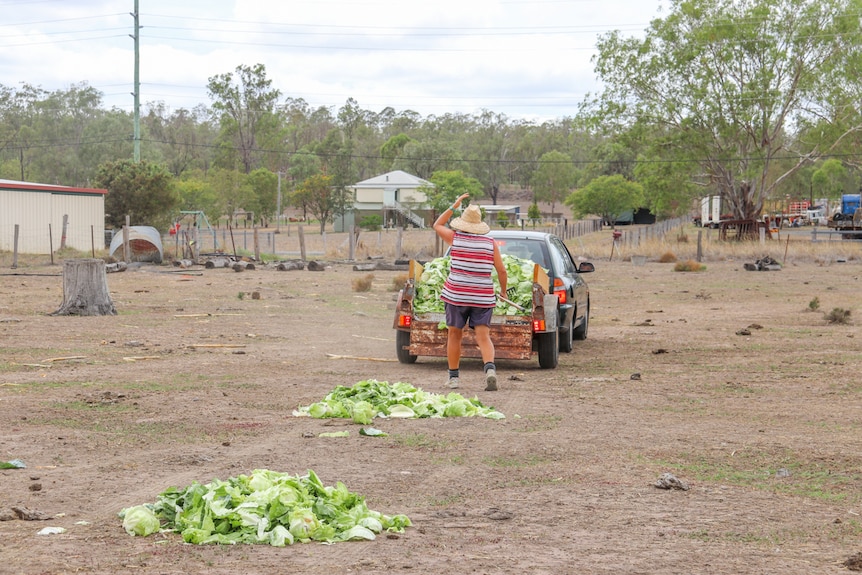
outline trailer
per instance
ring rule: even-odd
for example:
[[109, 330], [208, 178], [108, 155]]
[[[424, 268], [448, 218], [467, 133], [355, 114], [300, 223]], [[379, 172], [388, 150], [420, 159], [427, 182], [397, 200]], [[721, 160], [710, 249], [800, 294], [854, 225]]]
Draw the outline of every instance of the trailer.
[[[558, 324], [558, 297], [551, 292], [549, 277], [542, 267], [535, 263], [533, 271], [532, 306], [521, 315], [493, 315], [490, 330], [495, 349], [495, 358], [502, 359], [529, 360], [537, 354], [540, 367], [544, 369], [557, 368], [559, 353]], [[411, 259], [407, 281], [398, 294], [393, 327], [396, 331], [396, 354], [400, 363], [414, 363], [419, 356], [446, 357], [448, 333], [445, 323], [445, 313], [416, 314], [413, 307], [417, 283], [422, 276], [423, 268], [419, 262]], [[482, 358], [472, 330], [466, 329], [464, 333], [462, 343], [462, 357]]]

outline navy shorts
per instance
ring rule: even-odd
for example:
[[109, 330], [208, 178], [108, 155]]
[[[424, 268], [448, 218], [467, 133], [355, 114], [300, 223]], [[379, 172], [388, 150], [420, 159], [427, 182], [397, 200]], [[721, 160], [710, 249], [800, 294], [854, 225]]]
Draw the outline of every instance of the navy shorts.
[[470, 327], [474, 327], [477, 325], [490, 325], [494, 308], [488, 307], [461, 306], [448, 303], [445, 303], [445, 308], [446, 322], [447, 326], [462, 329], [469, 323]]

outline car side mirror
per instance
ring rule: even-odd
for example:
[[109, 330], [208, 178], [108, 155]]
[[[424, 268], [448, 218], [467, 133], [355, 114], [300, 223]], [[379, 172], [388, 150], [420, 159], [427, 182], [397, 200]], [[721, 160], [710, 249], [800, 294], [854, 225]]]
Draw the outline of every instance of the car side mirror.
[[594, 272], [595, 268], [593, 264], [589, 262], [582, 262], [578, 267], [578, 273], [585, 273]]

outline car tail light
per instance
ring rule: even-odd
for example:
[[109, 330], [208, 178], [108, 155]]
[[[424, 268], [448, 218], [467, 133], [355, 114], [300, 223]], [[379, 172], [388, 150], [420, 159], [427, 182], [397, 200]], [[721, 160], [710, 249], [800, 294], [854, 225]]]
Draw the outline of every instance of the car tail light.
[[410, 327], [412, 322], [412, 316], [406, 315], [399, 315], [398, 324], [399, 327]]
[[554, 278], [554, 292], [558, 299], [560, 304], [565, 304], [567, 301], [567, 292], [565, 286], [561, 278]]
[[542, 332], [546, 330], [545, 320], [533, 319], [532, 326], [533, 332]]

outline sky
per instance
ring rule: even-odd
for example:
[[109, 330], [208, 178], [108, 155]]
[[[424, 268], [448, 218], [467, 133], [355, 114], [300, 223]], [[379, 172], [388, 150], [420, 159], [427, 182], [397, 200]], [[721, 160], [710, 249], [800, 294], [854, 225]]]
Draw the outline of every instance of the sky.
[[[600, 92], [592, 62], [598, 36], [617, 29], [625, 36], [641, 37], [652, 19], [664, 17], [668, 0], [209, 0], [138, 0], [140, 100], [143, 114], [150, 103], [161, 103], [168, 111], [212, 104], [206, 87], [211, 77], [234, 72], [238, 66], [265, 65], [267, 77], [284, 98], [302, 98], [311, 108], [330, 107], [334, 113], [351, 98], [363, 109], [378, 112], [389, 106], [397, 112], [411, 110], [425, 117], [455, 113], [476, 114], [486, 110], [513, 118], [541, 122], [575, 115], [586, 94]], [[0, 85], [18, 89], [23, 82], [52, 92], [85, 83], [103, 93], [103, 107], [134, 110], [134, 0], [0, 0]]]

